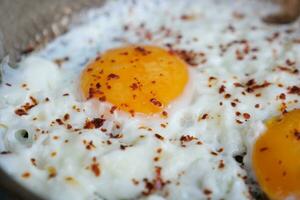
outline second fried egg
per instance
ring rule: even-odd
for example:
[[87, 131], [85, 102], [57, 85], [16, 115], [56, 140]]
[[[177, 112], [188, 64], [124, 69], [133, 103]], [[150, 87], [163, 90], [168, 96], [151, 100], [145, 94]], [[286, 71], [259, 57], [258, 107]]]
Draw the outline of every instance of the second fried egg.
[[[264, 193], [272, 198], [277, 199], [298, 195], [297, 169], [298, 163], [293, 161], [298, 152], [298, 123], [300, 92], [299, 66], [300, 52], [297, 28], [293, 24], [283, 28], [271, 27], [260, 22], [258, 15], [270, 6], [264, 2], [243, 0], [231, 1], [188, 0], [142, 1], [119, 0], [109, 2], [102, 8], [88, 12], [82, 23], [49, 44], [43, 49], [25, 57], [16, 70], [3, 65], [3, 79], [0, 86], [0, 126], [1, 146], [0, 165], [10, 174], [23, 184], [40, 195], [48, 199], [144, 199], [155, 200], [168, 199], [172, 200], [199, 199], [253, 199]], [[270, 120], [277, 116], [282, 121]]]

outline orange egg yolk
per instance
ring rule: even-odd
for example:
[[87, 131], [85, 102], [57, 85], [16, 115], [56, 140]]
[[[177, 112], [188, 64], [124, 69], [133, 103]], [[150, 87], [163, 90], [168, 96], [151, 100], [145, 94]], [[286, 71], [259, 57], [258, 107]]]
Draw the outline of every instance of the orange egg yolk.
[[147, 114], [153, 114], [162, 111], [172, 100], [181, 95], [188, 81], [188, 72], [186, 64], [177, 56], [161, 48], [153, 46], [129, 46], [118, 48], [107, 51], [94, 61], [90, 63], [82, 73], [81, 82], [81, 87], [83, 94], [86, 99], [97, 99], [101, 101], [106, 101], [112, 104], [118, 109], [132, 113], [137, 112]]
[[285, 114], [279, 118], [270, 121], [267, 125], [267, 130], [263, 135], [259, 137], [255, 144], [253, 152], [253, 167], [257, 178], [260, 185], [264, 191], [269, 197], [270, 199], [279, 200], [287, 199], [289, 197], [294, 197], [291, 199], [300, 199], [300, 110], [295, 110]]

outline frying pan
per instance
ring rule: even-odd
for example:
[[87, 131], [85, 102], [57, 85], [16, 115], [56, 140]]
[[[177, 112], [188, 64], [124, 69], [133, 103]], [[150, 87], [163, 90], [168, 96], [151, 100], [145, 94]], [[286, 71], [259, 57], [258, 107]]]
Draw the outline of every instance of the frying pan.
[[[8, 61], [11, 66], [15, 66], [17, 62], [21, 59], [22, 55], [29, 53], [39, 47], [48, 42], [59, 35], [63, 34], [68, 29], [68, 25], [72, 23], [76, 19], [76, 15], [83, 12], [88, 8], [101, 6], [104, 2], [104, 0], [0, 0], [0, 63], [5, 60]], [[5, 200], [34, 200], [38, 200], [42, 199], [19, 184], [9, 176], [0, 168], [0, 199]]]

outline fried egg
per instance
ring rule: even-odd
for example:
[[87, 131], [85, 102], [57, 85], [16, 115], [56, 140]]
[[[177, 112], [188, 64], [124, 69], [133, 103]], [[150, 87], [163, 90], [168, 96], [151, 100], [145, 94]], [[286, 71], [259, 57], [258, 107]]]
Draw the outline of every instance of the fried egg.
[[30, 190], [47, 199], [91, 199], [108, 200], [127, 199], [168, 200], [229, 199], [235, 200], [258, 199], [266, 195], [271, 199], [298, 199], [300, 186], [299, 139], [300, 80], [299, 71], [300, 53], [298, 23], [284, 26], [269, 26], [260, 21], [260, 16], [273, 7], [266, 2], [241, 0], [231, 1], [189, 0], [141, 1], [118, 0], [106, 2], [103, 7], [91, 10], [81, 17], [79, 24], [72, 25], [69, 31], [48, 44], [43, 48], [23, 57], [17, 68], [11, 68], [5, 64], [1, 65], [2, 78], [0, 89], [0, 165], [5, 171]]

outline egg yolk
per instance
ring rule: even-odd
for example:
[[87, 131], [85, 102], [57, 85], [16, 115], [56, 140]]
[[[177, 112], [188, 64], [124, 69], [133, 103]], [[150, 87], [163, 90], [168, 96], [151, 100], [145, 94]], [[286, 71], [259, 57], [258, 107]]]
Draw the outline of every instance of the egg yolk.
[[274, 119], [267, 123], [267, 130], [263, 135], [259, 137], [255, 144], [253, 152], [253, 167], [257, 178], [260, 185], [264, 191], [269, 197], [271, 199], [278, 200], [287, 199], [289, 196], [292, 199], [300, 199], [300, 110], [294, 110], [285, 114], [279, 118]]
[[130, 46], [113, 49], [106, 52], [89, 64], [83, 72], [81, 79], [81, 87], [83, 94], [86, 99], [97, 99], [101, 101], [106, 101], [112, 104], [118, 109], [132, 113], [137, 112], [147, 114], [153, 114], [162, 111], [168, 104], [182, 93], [188, 81], [188, 71], [185, 62], [176, 55], [159, 47], [146, 46]]

